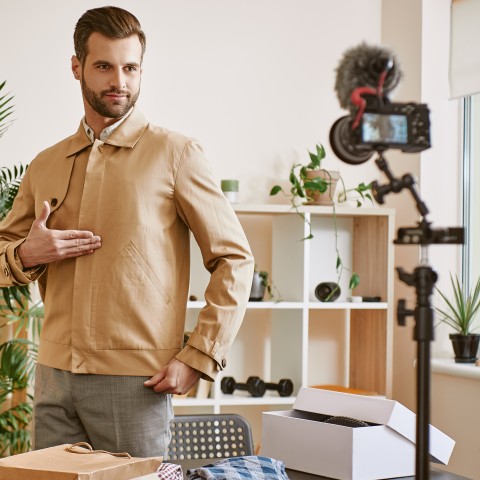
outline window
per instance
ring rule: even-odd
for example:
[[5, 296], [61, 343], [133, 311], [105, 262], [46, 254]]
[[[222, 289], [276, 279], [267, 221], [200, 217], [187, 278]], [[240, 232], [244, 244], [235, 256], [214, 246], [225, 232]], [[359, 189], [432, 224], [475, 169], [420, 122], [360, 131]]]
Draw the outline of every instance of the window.
[[463, 221], [465, 228], [465, 243], [463, 251], [463, 282], [467, 287], [473, 284], [480, 275], [480, 94], [465, 97], [464, 104], [464, 136], [463, 147], [464, 151], [463, 160]]

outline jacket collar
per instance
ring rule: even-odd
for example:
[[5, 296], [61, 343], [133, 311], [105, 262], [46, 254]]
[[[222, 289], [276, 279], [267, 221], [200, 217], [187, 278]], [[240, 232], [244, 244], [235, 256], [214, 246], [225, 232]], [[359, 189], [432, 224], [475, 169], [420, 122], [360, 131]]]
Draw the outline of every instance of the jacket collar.
[[[148, 126], [148, 123], [140, 110], [134, 107], [134, 109], [125, 121], [114, 130], [105, 143], [119, 147], [133, 148], [144, 133]], [[91, 145], [91, 143], [85, 132], [82, 122], [81, 121], [78, 130], [70, 139], [70, 144], [68, 148], [67, 155], [68, 156], [74, 155]]]

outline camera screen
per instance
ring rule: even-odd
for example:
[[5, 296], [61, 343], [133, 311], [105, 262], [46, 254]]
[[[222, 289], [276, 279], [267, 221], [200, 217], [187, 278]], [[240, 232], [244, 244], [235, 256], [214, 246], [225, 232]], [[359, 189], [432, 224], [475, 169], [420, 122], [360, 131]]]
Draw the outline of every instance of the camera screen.
[[365, 143], [400, 144], [408, 144], [408, 132], [407, 117], [404, 115], [392, 114], [364, 113], [362, 117], [362, 142]]

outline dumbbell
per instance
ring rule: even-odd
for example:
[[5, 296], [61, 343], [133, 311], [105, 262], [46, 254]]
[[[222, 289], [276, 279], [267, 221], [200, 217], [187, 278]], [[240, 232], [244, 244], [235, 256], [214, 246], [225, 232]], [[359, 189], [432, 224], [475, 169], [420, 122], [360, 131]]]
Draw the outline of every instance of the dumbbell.
[[252, 397], [262, 397], [265, 393], [266, 389], [265, 384], [259, 377], [249, 377], [246, 383], [236, 383], [233, 377], [224, 377], [221, 382], [221, 391], [226, 394], [232, 394], [236, 390], [241, 390], [248, 391]]
[[[293, 392], [293, 382], [289, 379], [281, 379], [277, 384], [273, 383], [266, 382], [265, 385], [266, 390], [276, 390], [281, 397], [286, 397], [290, 396]], [[259, 377], [248, 377], [247, 384], [250, 382]]]

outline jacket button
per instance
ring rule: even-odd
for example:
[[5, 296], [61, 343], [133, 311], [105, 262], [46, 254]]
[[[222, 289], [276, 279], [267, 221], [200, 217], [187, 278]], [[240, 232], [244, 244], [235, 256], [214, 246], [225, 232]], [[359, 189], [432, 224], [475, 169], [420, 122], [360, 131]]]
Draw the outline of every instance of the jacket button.
[[52, 203], [50, 204], [54, 207], [56, 206], [58, 202], [57, 198], [52, 198], [50, 203]]
[[5, 266], [4, 271], [4, 275], [7, 277], [11, 276], [10, 275], [10, 270], [8, 266]]
[[222, 364], [222, 368], [225, 368], [227, 364], [226, 359], [222, 359], [221, 366]]

